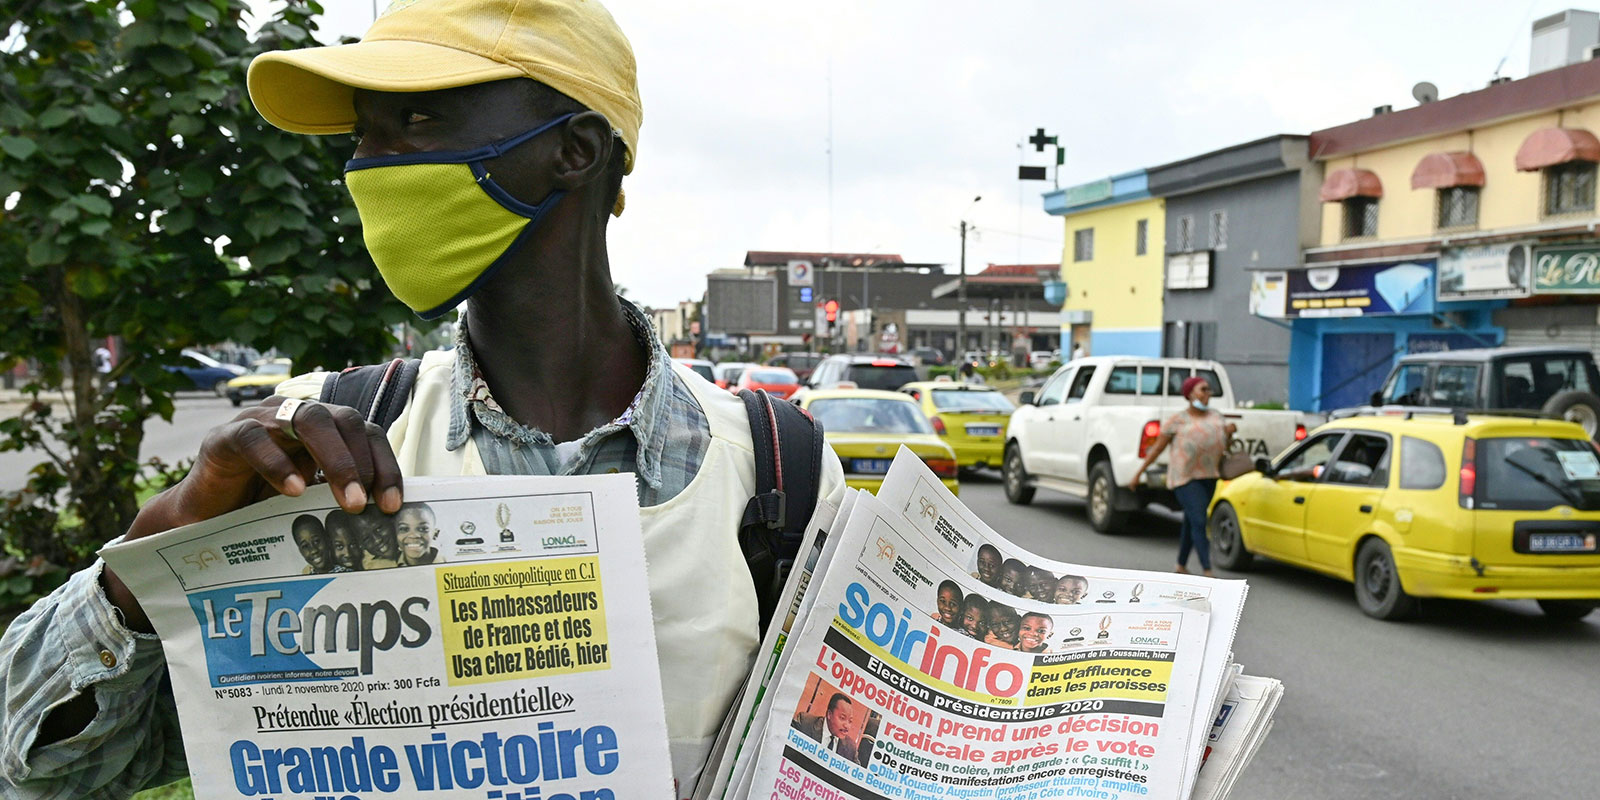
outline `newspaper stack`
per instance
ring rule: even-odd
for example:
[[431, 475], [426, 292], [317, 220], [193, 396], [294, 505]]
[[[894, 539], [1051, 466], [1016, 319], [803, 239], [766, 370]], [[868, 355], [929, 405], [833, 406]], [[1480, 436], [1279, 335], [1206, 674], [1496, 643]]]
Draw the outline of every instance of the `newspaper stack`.
[[786, 591], [788, 613], [774, 620], [694, 795], [697, 800], [975, 797], [1215, 798], [1225, 797], [1269, 730], [1283, 688], [1277, 680], [1243, 675], [1230, 653], [1248, 587], [1244, 582], [1054, 562], [1021, 549], [980, 521], [909, 451], [902, 448], [877, 495], [850, 491], [837, 509], [819, 503]]

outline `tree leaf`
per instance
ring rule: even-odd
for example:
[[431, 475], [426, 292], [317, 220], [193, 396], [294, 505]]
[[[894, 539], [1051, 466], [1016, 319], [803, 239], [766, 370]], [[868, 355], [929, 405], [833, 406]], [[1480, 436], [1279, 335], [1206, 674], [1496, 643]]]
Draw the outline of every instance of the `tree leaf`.
[[81, 107], [80, 112], [86, 120], [97, 125], [106, 126], [118, 125], [122, 120], [122, 116], [114, 109], [102, 103], [94, 103]]
[[288, 170], [278, 164], [270, 163], [264, 165], [257, 170], [256, 176], [261, 186], [267, 189], [275, 189], [290, 183], [294, 180]]
[[53, 106], [37, 116], [36, 121], [40, 128], [49, 130], [58, 127], [72, 120], [75, 115], [71, 109], [60, 106]]
[[100, 216], [110, 216], [113, 212], [113, 208], [110, 202], [101, 196], [93, 194], [83, 194], [72, 199], [74, 203], [88, 213]]
[[0, 137], [0, 149], [10, 156], [20, 160], [26, 160], [38, 150], [36, 143], [31, 139], [23, 137], [11, 136], [7, 137]]
[[152, 50], [148, 57], [149, 65], [163, 75], [169, 78], [177, 77], [185, 74], [193, 69], [193, 62], [186, 54], [164, 47]]

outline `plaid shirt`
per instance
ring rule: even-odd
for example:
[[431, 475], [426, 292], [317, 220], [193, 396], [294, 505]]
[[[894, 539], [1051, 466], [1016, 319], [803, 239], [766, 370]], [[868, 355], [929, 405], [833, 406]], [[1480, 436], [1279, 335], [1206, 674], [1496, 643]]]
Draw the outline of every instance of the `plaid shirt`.
[[[187, 769], [172, 691], [158, 637], [128, 631], [99, 587], [100, 561], [17, 618], [0, 639], [0, 685], [3, 689], [4, 718], [0, 720], [0, 797], [60, 800], [123, 800], [141, 789], [183, 778]], [[662, 504], [681, 493], [698, 471], [711, 441], [707, 416], [671, 367], [672, 362], [641, 310], [619, 298], [636, 340], [650, 353], [647, 377], [633, 401], [620, 417], [582, 437], [575, 451], [563, 460], [550, 434], [521, 425], [503, 413], [480, 376], [463, 328], [458, 341], [448, 446], [456, 450], [472, 437], [490, 474], [554, 475], [635, 472], [642, 506]], [[40, 722], [54, 706], [84, 691], [93, 692], [100, 711], [79, 735], [43, 747], [33, 748]]]

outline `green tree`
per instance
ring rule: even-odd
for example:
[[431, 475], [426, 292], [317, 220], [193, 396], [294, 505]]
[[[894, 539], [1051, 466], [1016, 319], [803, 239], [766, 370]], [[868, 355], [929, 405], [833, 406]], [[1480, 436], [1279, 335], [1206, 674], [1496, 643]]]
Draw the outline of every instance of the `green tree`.
[[[362, 244], [355, 209], [341, 182], [350, 139], [288, 135], [264, 123], [248, 102], [245, 73], [253, 55], [272, 49], [312, 46], [318, 3], [293, 0], [251, 38], [243, 0], [22, 0], [14, 25], [0, 33], [6, 64], [0, 78], [0, 350], [9, 365], [28, 358], [42, 371], [24, 390], [34, 399], [26, 411], [0, 423], [0, 450], [42, 449], [49, 457], [31, 471], [27, 488], [0, 499], [0, 529], [9, 552], [69, 569], [82, 564], [96, 546], [126, 530], [135, 514], [143, 423], [153, 415], [170, 419], [181, 378], [162, 367], [176, 362], [180, 348], [228, 340], [277, 350], [294, 359], [297, 371], [374, 361], [392, 351], [394, 324], [415, 319], [383, 286]], [[94, 371], [93, 350], [109, 336], [121, 340], [121, 360], [103, 380]]]

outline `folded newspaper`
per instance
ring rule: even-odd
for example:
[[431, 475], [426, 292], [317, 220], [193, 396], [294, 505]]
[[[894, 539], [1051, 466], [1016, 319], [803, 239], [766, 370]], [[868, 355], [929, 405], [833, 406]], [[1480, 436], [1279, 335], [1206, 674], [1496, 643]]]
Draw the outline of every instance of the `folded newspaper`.
[[203, 523], [106, 548], [101, 555], [135, 593], [161, 637], [175, 694], [189, 766], [197, 798], [319, 798], [357, 800], [389, 796], [485, 800], [597, 800], [671, 797], [673, 786], [633, 476], [407, 480], [405, 507], [391, 519], [372, 509], [356, 517], [339, 510], [325, 486], [297, 498], [279, 497]]
[[1269, 728], [1282, 688], [1276, 680], [1242, 675], [1232, 660], [1231, 646], [1246, 595], [1245, 582], [1063, 563], [1026, 552], [979, 520], [912, 453], [900, 451], [876, 496], [851, 491], [838, 508], [819, 507], [786, 590], [789, 614], [775, 621], [697, 790], [695, 798], [923, 798], [972, 797], [1225, 798]]
[[[165, 648], [196, 796], [357, 800], [386, 796], [487, 800], [598, 800], [672, 797], [673, 789], [634, 478], [614, 476], [409, 479], [405, 506], [397, 515], [343, 513], [324, 486], [150, 538], [109, 546], [102, 555], [140, 598]], [[909, 451], [901, 450], [877, 495], [848, 491], [838, 508], [819, 501], [779, 609], [693, 793], [696, 799], [977, 797], [1224, 798], [1268, 732], [1283, 687], [1275, 680], [1242, 675], [1230, 652], [1246, 593], [1244, 582], [1060, 563], [1025, 551], [980, 521]]]

